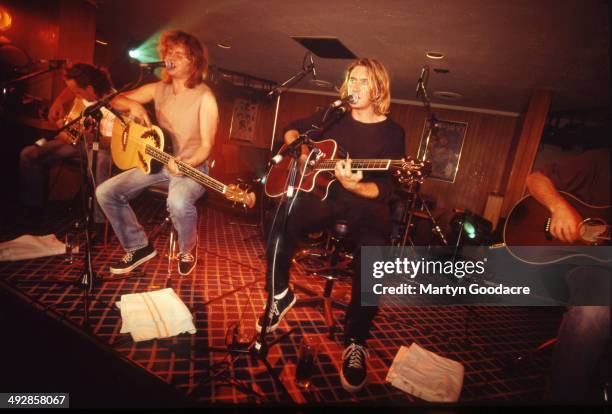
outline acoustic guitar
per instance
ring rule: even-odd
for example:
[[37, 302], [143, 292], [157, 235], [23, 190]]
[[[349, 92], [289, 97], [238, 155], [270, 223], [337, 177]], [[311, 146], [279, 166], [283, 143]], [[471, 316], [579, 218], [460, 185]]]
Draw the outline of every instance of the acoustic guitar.
[[230, 201], [251, 208], [255, 205], [256, 197], [254, 193], [246, 190], [235, 184], [226, 185], [204, 173], [164, 152], [164, 136], [162, 130], [153, 124], [150, 128], [124, 117], [117, 117], [113, 129], [113, 134], [111, 140], [111, 153], [113, 161], [118, 168], [125, 170], [132, 168], [138, 168], [148, 174], [152, 171], [151, 164], [153, 159], [166, 166], [172, 158], [181, 173], [206, 187], [222, 194]]
[[[82, 123], [78, 122], [65, 129], [58, 133], [57, 134], [57, 129], [62, 127], [80, 116], [85, 107], [81, 99], [75, 99], [68, 114], [56, 122], [44, 122], [38, 119], [36, 125], [32, 124], [29, 125], [41, 129], [45, 129], [50, 131], [36, 141], [36, 144], [40, 146], [44, 144], [47, 140], [52, 138], [60, 140], [72, 146], [76, 146], [84, 133], [84, 128]], [[44, 128], [40, 128], [39, 125], [44, 125]]]
[[[301, 166], [296, 179], [296, 189], [307, 192], [312, 192], [322, 200], [326, 199], [331, 185], [336, 179], [333, 171], [338, 160], [336, 156], [338, 145], [333, 139], [314, 142], [316, 156], [306, 164]], [[402, 177], [401, 181], [405, 181], [408, 177], [421, 178], [428, 174], [429, 162], [419, 162], [409, 159], [394, 160], [390, 159], [352, 159], [352, 170], [373, 171], [382, 171], [391, 170], [393, 175]], [[271, 197], [278, 197], [284, 195], [293, 158], [289, 157], [283, 157], [280, 162], [272, 166], [266, 178], [265, 189], [266, 194]], [[284, 144], [279, 151], [280, 155], [288, 144]]]
[[516, 258], [526, 263], [542, 265], [556, 263], [575, 258], [586, 259], [595, 263], [612, 263], [612, 256], [610, 249], [596, 247], [610, 244], [610, 206], [596, 206], [588, 204], [566, 192], [559, 192], [565, 199], [583, 218], [579, 228], [579, 239], [573, 243], [569, 243], [553, 238], [550, 232], [551, 217], [548, 209], [531, 196], [527, 196], [520, 200], [512, 209], [508, 217], [503, 230], [504, 243], [509, 252]]

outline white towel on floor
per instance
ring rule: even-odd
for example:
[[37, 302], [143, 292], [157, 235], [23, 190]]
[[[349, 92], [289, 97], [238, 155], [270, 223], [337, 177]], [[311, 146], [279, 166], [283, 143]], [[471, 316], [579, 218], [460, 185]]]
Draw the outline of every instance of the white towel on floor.
[[196, 333], [196, 329], [193, 323], [193, 318], [189, 310], [174, 291], [170, 287], [162, 290], [122, 295], [120, 302], [116, 302], [116, 306], [121, 310], [122, 324], [121, 333], [130, 333], [135, 342], [143, 341], [158, 338], [165, 338], [175, 336], [183, 332]]
[[13, 240], [0, 243], [0, 261], [13, 261], [29, 259], [55, 255], [66, 254], [66, 249], [65, 244], [58, 240], [54, 234], [50, 234], [42, 236], [23, 235]]
[[395, 357], [385, 380], [395, 387], [424, 400], [432, 402], [454, 402], [458, 401], [463, 382], [464, 368], [460, 363], [437, 355], [413, 343], [408, 347], [402, 346]]

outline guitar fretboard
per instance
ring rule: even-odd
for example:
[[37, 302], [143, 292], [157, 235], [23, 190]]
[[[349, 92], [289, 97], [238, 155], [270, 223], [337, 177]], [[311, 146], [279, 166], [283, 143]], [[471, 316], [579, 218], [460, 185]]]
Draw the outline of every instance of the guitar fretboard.
[[[402, 167], [403, 161], [397, 161], [389, 159], [353, 159], [351, 162], [351, 168], [358, 170], [388, 170], [392, 166]], [[334, 170], [335, 166], [339, 159], [324, 159], [317, 163], [315, 167], [316, 170]]]
[[[191, 166], [183, 162], [175, 160], [175, 162], [180, 172], [181, 172], [195, 181], [220, 193], [225, 194], [227, 190], [227, 186], [211, 177], [203, 173]], [[149, 144], [146, 144], [145, 153], [165, 165], [173, 158], [171, 156]]]

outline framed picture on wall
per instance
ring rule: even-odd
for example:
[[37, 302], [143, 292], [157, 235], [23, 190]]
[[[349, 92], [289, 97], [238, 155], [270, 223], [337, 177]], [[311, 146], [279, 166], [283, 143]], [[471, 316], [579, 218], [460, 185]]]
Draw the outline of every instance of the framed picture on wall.
[[252, 143], [255, 141], [255, 133], [257, 117], [259, 107], [259, 103], [256, 101], [245, 99], [237, 98], [234, 102], [232, 117], [229, 136], [231, 141], [238, 141]]
[[459, 165], [463, 145], [467, 129], [467, 123], [463, 122], [437, 120], [428, 142], [428, 136], [431, 120], [427, 119], [424, 126], [418, 152], [419, 159], [424, 155], [426, 160], [430, 161], [432, 166], [432, 171], [428, 178], [436, 179], [453, 183], [456, 177]]

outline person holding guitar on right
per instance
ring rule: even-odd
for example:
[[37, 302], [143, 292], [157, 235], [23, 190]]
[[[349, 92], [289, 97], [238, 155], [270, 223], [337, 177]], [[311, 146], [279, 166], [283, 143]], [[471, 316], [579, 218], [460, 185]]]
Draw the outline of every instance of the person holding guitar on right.
[[[394, 187], [390, 171], [365, 172], [352, 166], [352, 159], [386, 159], [400, 159], [405, 157], [404, 129], [388, 117], [390, 102], [390, 84], [388, 72], [378, 60], [367, 58], [361, 58], [351, 63], [345, 73], [344, 81], [340, 91], [341, 100], [305, 119], [294, 121], [285, 129], [284, 140], [287, 145], [295, 141], [300, 134], [312, 129], [312, 125], [332, 124], [327, 128], [311, 136], [315, 142], [327, 138], [335, 140], [342, 151], [334, 162], [333, 176], [337, 181], [331, 183], [328, 194], [324, 200], [309, 192], [300, 192], [287, 222], [285, 235], [280, 236], [277, 255], [270, 247], [267, 252], [267, 291], [274, 296], [269, 325], [265, 333], [275, 331], [284, 316], [296, 302], [296, 297], [289, 285], [289, 269], [292, 256], [296, 252], [300, 238], [307, 233], [329, 227], [335, 220], [342, 219], [348, 223], [349, 237], [356, 245], [353, 269], [351, 299], [345, 322], [344, 338], [345, 346], [340, 377], [342, 386], [349, 392], [358, 392], [367, 381], [367, 359], [366, 340], [377, 310], [377, 306], [361, 306], [361, 284], [360, 247], [366, 245], [389, 245], [391, 228], [390, 213], [388, 202]], [[260, 318], [256, 324], [256, 331], [261, 333], [263, 322]], [[348, 102], [349, 108], [340, 107], [343, 102]]]
[[[564, 315], [559, 329], [553, 356], [552, 389], [552, 397], [559, 401], [584, 402], [603, 402], [602, 380], [598, 376], [598, 369], [605, 366], [606, 357], [610, 367], [610, 298], [612, 291], [612, 276], [609, 265], [595, 265], [593, 266], [576, 266], [565, 275], [570, 303], [580, 301], [577, 297], [587, 298], [604, 297], [597, 306], [569, 306]], [[573, 243], [579, 239], [581, 223], [583, 219], [578, 212], [563, 196], [560, 191], [568, 192], [584, 202], [598, 206], [610, 205], [610, 152], [608, 148], [588, 151], [563, 161], [548, 165], [541, 170], [531, 173], [527, 178], [527, 187], [531, 195], [551, 212], [550, 234], [563, 242]]]

